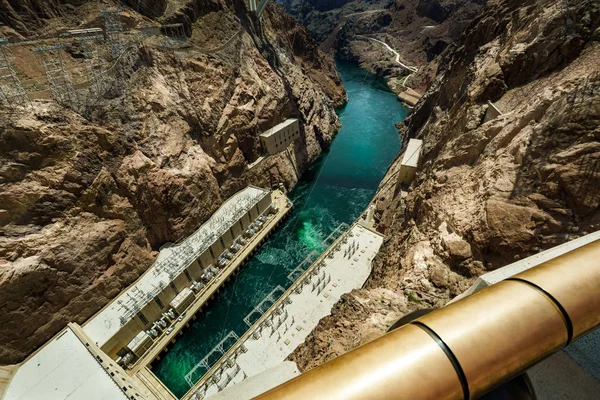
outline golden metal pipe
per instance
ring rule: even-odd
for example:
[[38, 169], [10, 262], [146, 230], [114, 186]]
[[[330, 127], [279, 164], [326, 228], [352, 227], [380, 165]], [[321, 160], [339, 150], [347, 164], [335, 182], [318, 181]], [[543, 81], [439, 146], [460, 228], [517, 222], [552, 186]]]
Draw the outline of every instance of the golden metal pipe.
[[369, 343], [304, 374], [298, 379], [293, 380], [258, 398], [310, 400], [317, 399], [393, 399], [397, 398], [442, 400], [463, 399], [461, 385], [452, 365], [440, 347], [421, 329], [412, 325], [407, 325], [375, 341]]
[[515, 276], [514, 279], [520, 279], [531, 283], [543, 290], [560, 304], [568, 316], [573, 328], [573, 340], [579, 337], [600, 325], [600, 241], [596, 241], [579, 249], [565, 254]]
[[524, 371], [529, 367], [566, 345], [571, 337], [576, 338], [600, 325], [600, 240], [582, 247], [420, 318], [416, 321], [306, 373], [258, 397], [262, 400], [279, 399], [293, 400], [318, 399], [464, 399], [476, 398]]
[[444, 308], [442, 312], [434, 312], [422, 317], [418, 321], [434, 331], [454, 354], [462, 369], [468, 385], [470, 396], [476, 398], [494, 388], [497, 384], [517, 375], [529, 366], [563, 347], [567, 342], [567, 327], [561, 312], [542, 293], [520, 282], [504, 281]]

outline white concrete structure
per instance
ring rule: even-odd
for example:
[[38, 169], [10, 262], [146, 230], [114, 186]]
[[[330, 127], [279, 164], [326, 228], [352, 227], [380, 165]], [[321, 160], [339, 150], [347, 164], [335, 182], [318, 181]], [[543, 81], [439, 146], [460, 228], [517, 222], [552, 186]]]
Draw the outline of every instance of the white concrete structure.
[[179, 314], [182, 313], [193, 301], [195, 297], [194, 293], [191, 289], [186, 287], [168, 304]]
[[227, 263], [227, 253], [248, 229], [252, 229], [253, 224], [263, 224], [261, 214], [270, 212], [271, 202], [271, 191], [260, 188], [248, 187], [229, 199], [195, 232], [180, 243], [162, 249], [156, 261], [147, 272], [84, 325], [84, 331], [100, 348], [114, 359], [124, 346], [142, 330], [148, 329], [169, 310], [166, 306], [185, 288], [206, 277], [207, 271], [216, 271], [214, 265]]
[[[356, 223], [351, 229], [345, 239], [333, 245], [311, 268], [314, 273], [301, 277], [302, 283], [289, 293], [288, 301], [281, 303], [284, 307], [278, 312], [271, 311], [262, 322], [253, 326], [250, 331], [254, 333], [242, 344], [245, 351], [239, 352], [234, 361], [222, 369], [218, 375], [218, 384], [209, 384], [206, 393], [207, 397], [225, 388], [280, 365], [295, 348], [302, 343], [322, 318], [330, 314], [333, 306], [344, 294], [363, 286], [371, 272], [371, 264], [383, 241], [383, 236]], [[269, 386], [273, 387], [281, 382], [274, 378]]]
[[300, 375], [300, 373], [295, 363], [291, 361], [284, 361], [284, 362], [270, 369], [249, 378], [233, 386], [231, 386], [216, 394], [210, 396], [210, 400], [249, 400], [254, 398], [263, 393]]
[[143, 355], [149, 348], [153, 344], [153, 339], [144, 331], [142, 331], [132, 339], [127, 346], [130, 351], [138, 356]]
[[286, 149], [292, 142], [300, 137], [299, 123], [298, 119], [288, 119], [260, 135], [262, 145], [265, 152], [271, 155], [276, 154]]
[[409, 185], [414, 179], [419, 162], [422, 150], [423, 145], [423, 141], [418, 139], [410, 139], [402, 159], [400, 170], [398, 174], [398, 185], [402, 184]]
[[9, 384], [3, 400], [97, 400], [142, 399], [145, 397], [135, 394], [132, 389], [124, 391], [105, 368], [90, 352], [71, 329], [68, 327], [49, 342], [19, 367]]

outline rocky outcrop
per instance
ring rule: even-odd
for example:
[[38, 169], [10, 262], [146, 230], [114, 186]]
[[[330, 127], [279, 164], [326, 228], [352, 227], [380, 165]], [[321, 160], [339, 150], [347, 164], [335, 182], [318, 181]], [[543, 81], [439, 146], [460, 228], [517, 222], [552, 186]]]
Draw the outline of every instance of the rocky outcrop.
[[[399, 170], [400, 156], [391, 166], [376, 197], [378, 228], [387, 235], [374, 264], [373, 273], [363, 289], [353, 294], [369, 301], [377, 301], [382, 290], [389, 290], [402, 301], [420, 308], [439, 307], [469, 287], [477, 276], [600, 228], [600, 130], [600, 6], [595, 2], [571, 1], [568, 9], [552, 1], [490, 0], [485, 11], [465, 33], [432, 87], [407, 120], [402, 130], [405, 139], [417, 137], [424, 141], [424, 150], [415, 182], [404, 193], [394, 191], [395, 177]], [[350, 300], [346, 299], [338, 304], [332, 315], [321, 322], [313, 333], [319, 338], [299, 347], [292, 357], [304, 368], [309, 368], [366, 342], [366, 336], [349, 343], [344, 339], [355, 337], [355, 331], [385, 330], [378, 321], [383, 311], [367, 311], [356, 316], [341, 311]], [[492, 101], [503, 113], [489, 120], [484, 117]], [[332, 349], [328, 344], [343, 341], [347, 346]], [[390, 306], [389, 313], [394, 316], [399, 309]], [[330, 326], [343, 326], [336, 330], [325, 330]]]
[[45, 25], [48, 19], [56, 18], [64, 14], [63, 6], [69, 4], [69, 0], [0, 0], [0, 20], [5, 26], [0, 27], [0, 32], [5, 35], [10, 31], [14, 34], [19, 33], [25, 35], [29, 34]]
[[[346, 97], [332, 60], [321, 53], [308, 34], [276, 5], [269, 6], [261, 25], [245, 11], [245, 2], [233, 1], [172, 1], [160, 19], [185, 22], [190, 38], [184, 43], [173, 43], [159, 37], [131, 37], [124, 33], [125, 50], [116, 60], [106, 61], [105, 82], [109, 88], [102, 97], [88, 93], [82, 46], [67, 42], [63, 56], [79, 89], [79, 101], [63, 106], [49, 99], [43, 73], [28, 46], [10, 47], [11, 58], [27, 89], [38, 97], [29, 107], [11, 111], [2, 105], [3, 120], [0, 129], [0, 357], [0, 363], [17, 363], [71, 321], [84, 322], [151, 265], [160, 246], [190, 234], [217, 209], [224, 200], [250, 184], [269, 187], [282, 183], [291, 189], [304, 169], [329, 145], [339, 125], [333, 108]], [[301, 139], [285, 154], [265, 158], [250, 170], [248, 166], [261, 156], [259, 134], [290, 116], [301, 119]], [[68, 10], [93, 27], [98, 23], [97, 8], [86, 3]], [[128, 28], [144, 21], [134, 10], [127, 10], [118, 16]], [[39, 20], [47, 33], [59, 25], [53, 18]], [[92, 44], [102, 57], [106, 57], [105, 43]], [[207, 3], [200, 13], [193, 12], [200, 3]]]

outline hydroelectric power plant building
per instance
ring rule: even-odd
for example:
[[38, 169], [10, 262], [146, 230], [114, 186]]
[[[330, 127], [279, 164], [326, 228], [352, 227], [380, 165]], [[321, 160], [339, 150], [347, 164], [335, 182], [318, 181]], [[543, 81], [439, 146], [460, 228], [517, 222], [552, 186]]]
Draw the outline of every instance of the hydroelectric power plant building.
[[179, 316], [191, 303], [198, 292], [215, 277], [220, 269], [226, 266], [231, 259], [265, 222], [273, 210], [270, 191], [254, 187], [248, 187], [225, 202], [206, 223], [182, 242], [162, 249], [156, 262], [142, 277], [84, 325], [84, 331], [108, 356], [125, 365], [135, 357], [141, 357], [150, 343]]
[[[295, 282], [211, 368], [182, 399], [246, 400], [262, 394], [261, 399], [349, 398], [347, 388], [359, 381], [352, 398], [419, 398], [436, 399], [449, 392], [448, 398], [468, 398], [463, 393], [473, 386], [478, 396], [490, 386], [516, 375], [513, 370], [527, 371], [534, 386], [555, 395], [542, 398], [560, 400], [562, 394], [575, 390], [573, 398], [597, 398], [599, 384], [589, 374], [599, 372], [587, 360], [597, 354], [600, 331], [595, 331], [579, 342], [572, 341], [600, 325], [598, 286], [600, 279], [597, 260], [600, 253], [600, 231], [576, 239], [491, 272], [479, 278], [472, 288], [445, 307], [433, 312], [325, 365], [299, 376], [296, 366], [285, 360], [345, 292], [363, 285], [370, 273], [372, 261], [384, 238], [358, 221], [352, 228], [325, 240], [329, 250], [315, 258], [310, 255], [288, 277]], [[238, 264], [285, 215], [291, 204], [283, 194], [250, 187], [234, 196], [199, 230], [179, 244], [162, 250], [159, 258], [146, 274], [82, 327], [72, 322], [20, 365], [0, 367], [0, 400], [120, 400], [174, 400], [178, 399], [149, 370], [148, 365], [175, 336], [206, 297], [197, 291], [200, 280], [181, 287], [181, 275], [191, 274], [201, 255], [230, 233], [237, 232], [248, 241], [228, 263], [213, 276], [204, 289], [220, 285]], [[165, 278], [157, 267], [164, 260], [174, 258], [176, 267], [158, 295], [170, 298], [168, 311], [161, 313], [168, 327], [154, 339], [152, 329], [161, 330], [162, 326], [139, 331], [124, 347], [134, 360], [129, 364], [119, 354], [117, 360], [101, 349], [118, 336], [124, 344], [133, 331], [123, 329], [155, 300], [149, 296], [132, 311], [126, 309], [136, 304], [129, 296], [148, 276]], [[175, 256], [175, 249], [186, 245], [195, 250], [194, 259]], [[456, 364], [470, 372], [460, 378]], [[446, 340], [435, 341], [437, 331], [443, 331]], [[430, 326], [437, 328], [429, 334], [419, 326]], [[100, 332], [105, 344], [93, 341]], [[206, 226], [219, 229], [208, 236]], [[562, 373], [568, 373], [568, 379], [555, 379]], [[400, 365], [390, 375], [389, 365]], [[145, 329], [152, 324], [135, 321]], [[453, 351], [444, 351], [445, 346], [452, 346]], [[117, 320], [117, 330], [110, 325]], [[103, 331], [98, 321], [105, 322]]]

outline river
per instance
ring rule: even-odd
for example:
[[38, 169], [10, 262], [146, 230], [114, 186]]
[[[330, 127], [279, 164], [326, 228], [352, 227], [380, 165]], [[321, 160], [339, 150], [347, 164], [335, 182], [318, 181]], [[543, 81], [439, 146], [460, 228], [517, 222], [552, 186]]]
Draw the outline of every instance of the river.
[[[288, 195], [295, 205], [288, 219], [267, 241], [255, 255], [211, 302], [164, 356], [161, 360], [154, 363], [152, 372], [178, 397], [183, 396], [190, 388], [184, 377], [213, 347], [232, 330], [241, 337], [248, 328], [243, 319], [262, 299], [278, 285], [286, 288], [292, 284], [286, 277], [312, 250], [323, 251], [321, 242], [343, 222], [350, 224], [359, 217], [373, 197], [390, 163], [400, 149], [400, 141], [395, 124], [406, 117], [407, 111], [397, 100], [395, 95], [389, 91], [384, 81], [352, 64], [337, 63], [349, 98], [349, 103], [337, 111], [343, 125], [329, 149], [305, 172], [297, 186]], [[193, 379], [198, 380], [207, 370], [200, 367]]]

